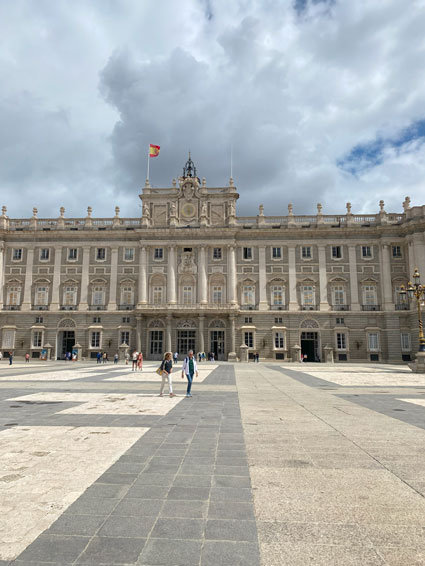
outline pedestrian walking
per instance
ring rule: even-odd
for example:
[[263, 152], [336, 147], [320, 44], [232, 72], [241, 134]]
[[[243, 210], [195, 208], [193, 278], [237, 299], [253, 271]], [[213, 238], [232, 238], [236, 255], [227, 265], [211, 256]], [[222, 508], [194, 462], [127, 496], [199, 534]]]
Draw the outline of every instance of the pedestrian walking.
[[162, 380], [160, 390], [159, 396], [162, 397], [165, 384], [166, 381], [168, 381], [169, 391], [169, 396], [172, 397], [177, 396], [173, 393], [172, 384], [172, 378], [171, 376], [173, 363], [172, 359], [173, 357], [172, 352], [166, 352], [163, 360], [160, 367]]
[[192, 350], [190, 350], [186, 358], [184, 359], [182, 371], [182, 380], [186, 374], [186, 377], [188, 382], [187, 389], [186, 398], [192, 397], [191, 390], [193, 379], [194, 376], [198, 377], [197, 363]]
[[142, 371], [143, 357], [143, 355], [141, 351], [138, 355], [137, 360], [137, 367], [139, 371]]
[[0, 350], [0, 361], [1, 363], [3, 356], [3, 354]]
[[125, 365], [128, 365], [129, 363], [130, 356], [128, 352], [126, 352], [125, 355]]
[[139, 353], [136, 351], [134, 351], [132, 355], [132, 371], [136, 371], [137, 367], [137, 363], [138, 355]]
[[119, 357], [117, 352], [114, 356], [114, 364], [118, 364], [118, 361]]
[[213, 351], [210, 356], [210, 361], [213, 362], [215, 361], [215, 354]]
[[97, 364], [100, 364], [101, 362], [102, 357], [102, 353], [99, 351], [96, 355], [97, 360]]
[[30, 359], [30, 356], [28, 352], [25, 354], [25, 362], [28, 363], [29, 363]]
[[9, 353], [9, 365], [12, 365], [13, 361], [13, 353], [11, 350]]
[[178, 360], [178, 355], [179, 355], [177, 351], [176, 351], [173, 356], [173, 360], [174, 364], [177, 364]]
[[107, 354], [105, 351], [102, 356], [103, 364], [106, 364], [108, 360], [107, 355]]

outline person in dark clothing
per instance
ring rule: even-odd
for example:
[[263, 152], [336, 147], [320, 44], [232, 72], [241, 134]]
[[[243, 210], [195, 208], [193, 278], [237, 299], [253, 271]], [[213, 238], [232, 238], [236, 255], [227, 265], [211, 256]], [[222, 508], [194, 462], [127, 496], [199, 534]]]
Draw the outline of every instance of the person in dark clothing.
[[173, 363], [172, 359], [173, 357], [172, 352], [166, 352], [163, 360], [160, 367], [162, 380], [159, 396], [162, 397], [165, 384], [166, 381], [168, 381], [169, 391], [169, 396], [172, 397], [177, 396], [173, 393], [172, 386], [172, 380], [171, 376]]

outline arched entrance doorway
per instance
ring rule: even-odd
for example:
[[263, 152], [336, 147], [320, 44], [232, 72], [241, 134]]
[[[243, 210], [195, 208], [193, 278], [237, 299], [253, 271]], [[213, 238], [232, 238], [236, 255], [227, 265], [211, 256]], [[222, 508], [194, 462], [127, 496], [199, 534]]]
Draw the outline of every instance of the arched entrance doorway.
[[209, 352], [214, 353], [215, 360], [225, 360], [225, 324], [222, 320], [214, 319], [209, 326]]
[[59, 322], [58, 327], [56, 339], [56, 359], [61, 360], [65, 359], [66, 352], [72, 352], [76, 341], [76, 324], [74, 320], [67, 318], [68, 319], [63, 319]]
[[301, 322], [300, 328], [301, 332], [300, 337], [301, 355], [306, 358], [306, 362], [320, 362], [320, 342], [319, 325], [317, 321], [313, 319], [307, 319]]

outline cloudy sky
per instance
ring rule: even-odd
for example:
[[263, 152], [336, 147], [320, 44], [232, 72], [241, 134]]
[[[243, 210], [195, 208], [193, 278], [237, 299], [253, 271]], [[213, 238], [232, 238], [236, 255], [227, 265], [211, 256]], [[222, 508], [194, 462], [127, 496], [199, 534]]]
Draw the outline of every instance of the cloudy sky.
[[295, 214], [315, 213], [317, 201], [323, 204], [323, 213], [344, 212], [347, 200], [352, 202], [354, 212], [378, 212], [378, 201], [384, 198], [387, 211], [400, 211], [403, 198], [409, 194], [414, 204], [425, 204], [425, 0], [338, 0], [124, 0], [0, 0], [0, 204], [6, 204], [10, 217], [29, 217], [35, 205], [41, 217], [57, 216], [63, 204], [68, 217], [85, 215], [88, 204], [93, 207], [93, 216], [113, 216], [115, 204], [121, 207], [121, 216], [138, 217], [141, 213], [138, 196], [145, 179], [148, 143], [161, 145], [160, 157], [151, 160], [150, 178], [153, 186], [170, 186], [173, 177], [179, 177], [190, 147], [200, 177], [205, 176], [210, 187], [227, 184], [230, 174], [230, 149], [233, 144], [233, 175], [240, 194], [238, 214], [256, 215], [259, 203], [264, 203], [266, 214], [286, 214], [288, 203], [293, 202]]

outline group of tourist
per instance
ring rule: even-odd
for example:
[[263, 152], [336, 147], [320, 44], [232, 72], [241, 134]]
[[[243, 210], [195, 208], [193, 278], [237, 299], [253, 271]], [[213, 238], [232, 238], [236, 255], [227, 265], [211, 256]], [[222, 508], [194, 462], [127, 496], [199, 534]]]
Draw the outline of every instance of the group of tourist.
[[143, 356], [142, 352], [134, 351], [132, 355], [132, 371], [138, 371], [136, 370], [142, 371], [143, 360]]

